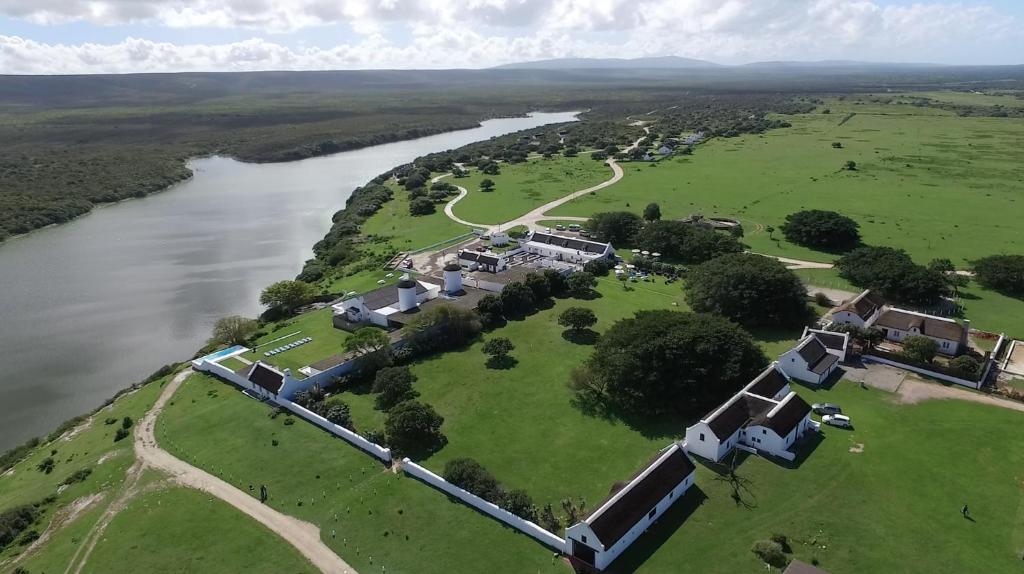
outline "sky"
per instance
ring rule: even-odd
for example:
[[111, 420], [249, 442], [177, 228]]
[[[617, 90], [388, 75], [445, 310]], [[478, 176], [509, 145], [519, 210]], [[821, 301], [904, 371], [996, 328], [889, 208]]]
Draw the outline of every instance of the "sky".
[[1024, 0], [357, 0], [0, 0], [0, 74], [51, 74], [334, 69], [482, 68], [514, 62], [563, 57], [632, 57], [674, 55], [731, 64], [771, 60], [842, 60], [960, 64], [1024, 64]]

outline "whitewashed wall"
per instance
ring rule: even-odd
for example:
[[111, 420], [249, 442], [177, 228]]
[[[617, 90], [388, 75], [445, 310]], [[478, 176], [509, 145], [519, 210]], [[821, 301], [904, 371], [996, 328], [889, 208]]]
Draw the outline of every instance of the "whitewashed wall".
[[308, 421], [341, 438], [384, 462], [392, 461], [391, 451], [374, 443], [354, 432], [331, 422], [324, 418], [288, 400], [279, 398], [275, 401], [281, 406]]
[[459, 499], [467, 504], [528, 535], [546, 545], [560, 552], [565, 549], [565, 540], [551, 533], [543, 528], [473, 494], [447, 482], [441, 477], [421, 466], [414, 463], [406, 457], [402, 462], [402, 468], [404, 472], [443, 492]]
[[980, 388], [981, 382], [971, 381], [936, 372], [884, 358], [872, 355], [863, 355], [863, 360], [867, 362], [874, 362], [897, 367], [930, 377], [965, 386], [976, 389]]

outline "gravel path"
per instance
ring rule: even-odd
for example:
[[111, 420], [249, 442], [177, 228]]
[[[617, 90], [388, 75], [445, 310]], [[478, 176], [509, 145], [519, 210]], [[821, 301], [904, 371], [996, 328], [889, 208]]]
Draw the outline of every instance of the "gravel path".
[[901, 402], [907, 404], [915, 404], [926, 400], [937, 399], [954, 399], [967, 401], [1024, 412], [1024, 403], [1021, 403], [953, 387], [917, 380], [909, 375], [902, 383], [897, 392]]
[[294, 547], [316, 567], [323, 572], [333, 574], [356, 574], [356, 570], [346, 563], [322, 542], [318, 528], [312, 524], [281, 513], [262, 503], [257, 499], [216, 477], [173, 456], [159, 447], [156, 441], [154, 430], [156, 420], [166, 403], [185, 379], [191, 374], [191, 370], [186, 370], [175, 377], [165, 388], [153, 407], [137, 425], [134, 440], [136, 455], [140, 462], [168, 473], [178, 483], [207, 492], [241, 511], [277, 534]]

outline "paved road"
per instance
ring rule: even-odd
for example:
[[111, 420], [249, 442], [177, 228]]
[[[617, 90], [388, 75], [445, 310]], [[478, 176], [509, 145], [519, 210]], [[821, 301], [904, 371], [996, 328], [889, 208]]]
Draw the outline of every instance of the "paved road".
[[[587, 221], [586, 217], [564, 216], [547, 216], [546, 212], [575, 199], [615, 184], [623, 178], [624, 172], [613, 157], [604, 162], [612, 169], [613, 175], [610, 179], [593, 186], [572, 193], [559, 199], [547, 203], [515, 219], [496, 225], [474, 223], [461, 219], [453, 213], [454, 206], [468, 194], [468, 190], [460, 186], [455, 186], [459, 191], [459, 195], [445, 205], [444, 212], [451, 219], [461, 224], [476, 228], [485, 229], [492, 232], [502, 229], [506, 230], [520, 225], [524, 225], [532, 229], [536, 227], [539, 221], [547, 219], [555, 219], [563, 221]], [[628, 152], [637, 147], [644, 138], [639, 138], [624, 150]], [[451, 174], [443, 174], [432, 179], [433, 183]], [[645, 138], [651, 128], [644, 127]]]
[[346, 563], [321, 541], [319, 529], [312, 524], [281, 513], [259, 502], [259, 500], [216, 477], [173, 456], [159, 447], [156, 441], [154, 430], [156, 420], [164, 406], [192, 370], [186, 370], [175, 377], [165, 388], [153, 407], [136, 427], [134, 444], [138, 460], [171, 475], [173, 480], [187, 486], [201, 490], [215, 496], [246, 514], [274, 532], [294, 547], [316, 567], [323, 572], [333, 574], [356, 574], [356, 570]]

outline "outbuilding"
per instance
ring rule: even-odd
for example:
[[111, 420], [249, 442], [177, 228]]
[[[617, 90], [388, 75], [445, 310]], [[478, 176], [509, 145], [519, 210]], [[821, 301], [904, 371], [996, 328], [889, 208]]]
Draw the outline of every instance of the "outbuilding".
[[779, 360], [780, 368], [790, 377], [812, 385], [819, 385], [825, 382], [838, 366], [840, 357], [829, 352], [828, 348], [822, 343], [817, 334], [812, 333], [804, 337], [796, 346], [782, 355]]

